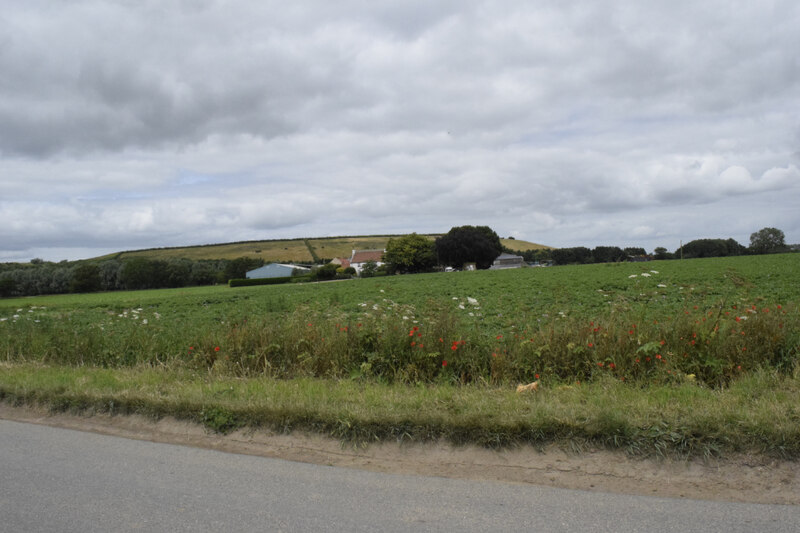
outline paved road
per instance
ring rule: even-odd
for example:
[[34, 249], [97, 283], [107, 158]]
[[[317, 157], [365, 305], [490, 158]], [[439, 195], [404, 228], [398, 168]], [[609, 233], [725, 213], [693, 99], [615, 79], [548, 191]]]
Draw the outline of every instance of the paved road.
[[576, 531], [645, 531], [796, 532], [800, 523], [800, 506], [737, 504], [652, 498], [546, 488], [525, 485], [385, 474], [313, 465], [112, 437], [57, 428], [0, 420], [0, 532], [50, 531], [65, 532], [118, 531], [450, 531]]

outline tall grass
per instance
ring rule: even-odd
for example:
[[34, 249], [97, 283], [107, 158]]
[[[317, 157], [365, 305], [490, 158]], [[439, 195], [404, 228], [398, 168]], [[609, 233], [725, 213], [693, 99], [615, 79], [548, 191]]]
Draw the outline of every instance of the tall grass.
[[216, 375], [244, 376], [348, 378], [407, 383], [485, 383], [499, 385], [538, 380], [555, 383], [585, 382], [607, 377], [638, 385], [657, 384], [693, 380], [716, 388], [759, 368], [791, 374], [800, 358], [800, 312], [795, 305], [760, 302], [744, 306], [721, 302], [710, 307], [691, 306], [654, 318], [650, 310], [617, 306], [595, 319], [556, 313], [542, 317], [520, 317], [507, 327], [481, 327], [465, 319], [464, 303], [431, 299], [423, 306], [400, 305], [389, 300], [364, 303], [362, 313], [347, 313], [334, 306], [302, 305], [288, 311], [244, 318], [221, 316], [203, 320], [174, 318], [166, 321], [158, 312], [137, 309], [103, 312], [92, 319], [76, 314], [50, 313], [35, 306], [2, 325], [5, 334], [0, 337], [0, 357], [9, 362], [34, 361], [57, 365], [116, 367], [146, 365], [205, 370]]

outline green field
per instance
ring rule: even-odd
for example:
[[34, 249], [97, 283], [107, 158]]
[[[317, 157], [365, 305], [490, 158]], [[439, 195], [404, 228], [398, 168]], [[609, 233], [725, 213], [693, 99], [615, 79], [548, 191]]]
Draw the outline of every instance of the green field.
[[[396, 276], [325, 283], [236, 288], [218, 287], [39, 297], [0, 301], [0, 396], [15, 402], [43, 402], [56, 407], [150, 412], [160, 416], [175, 410], [218, 429], [244, 424], [310, 428], [349, 438], [395, 438], [400, 430], [413, 439], [445, 437], [460, 442], [498, 443], [567, 441], [596, 443], [648, 452], [704, 453], [752, 448], [788, 457], [800, 456], [797, 361], [800, 356], [800, 254]], [[540, 380], [540, 393], [522, 397], [513, 392], [516, 383]], [[729, 422], [749, 429], [739, 440], [719, 431]], [[744, 395], [755, 391], [762, 403], [741, 410]], [[289, 405], [275, 399], [276, 391], [305, 398]], [[365, 413], [349, 404], [337, 390], [360, 400]], [[692, 413], [694, 401], [705, 410]]]

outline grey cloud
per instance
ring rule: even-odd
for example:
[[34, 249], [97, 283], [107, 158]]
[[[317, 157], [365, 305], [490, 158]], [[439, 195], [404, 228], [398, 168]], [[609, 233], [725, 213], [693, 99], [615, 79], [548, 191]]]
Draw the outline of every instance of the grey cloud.
[[[554, 245], [663, 243], [707, 231], [746, 237], [760, 225], [783, 227], [789, 240], [800, 241], [798, 219], [787, 206], [798, 204], [798, 147], [800, 6], [782, 0], [765, 5], [730, 1], [623, 3], [569, 2], [333, 2], [57, 2], [40, 0], [6, 6], [0, 18], [0, 223], [15, 230], [3, 248], [40, 249], [63, 242], [83, 251], [87, 242], [119, 244], [118, 248], [258, 238], [382, 232], [443, 231], [456, 224], [485, 223], [501, 232]], [[744, 208], [746, 200], [750, 219], [722, 226], [717, 222]], [[17, 220], [36, 215], [29, 227]]]

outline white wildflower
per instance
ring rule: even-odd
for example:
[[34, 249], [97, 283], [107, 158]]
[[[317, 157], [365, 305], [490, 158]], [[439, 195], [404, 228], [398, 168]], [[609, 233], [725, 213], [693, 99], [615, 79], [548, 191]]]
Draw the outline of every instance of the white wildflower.
[[458, 307], [458, 308], [463, 310], [464, 308], [465, 310], [465, 306], [463, 304], [459, 304]]
[[148, 318], [147, 320], [146, 318], [142, 320], [142, 324], [146, 325], [147, 323], [148, 325]]
[[408, 316], [402, 316], [403, 321], [404, 320], [408, 320]]
[[383, 289], [379, 289], [381, 290], [378, 292], [383, 293], [385, 292]]
[[627, 277], [631, 278], [636, 278], [637, 276], [636, 274], [632, 274]]
[[3, 317], [4, 318], [0, 318], [0, 322], [3, 322], [8, 320], [7, 318]]
[[23, 311], [23, 308], [20, 308], [15, 312], [19, 313]]
[[652, 275], [648, 273], [642, 273], [641, 276], [645, 277], [649, 277]]
[[740, 316], [739, 319], [742, 320], [746, 320], [749, 318], [746, 316]]
[[649, 271], [654, 274], [659, 274], [659, 272], [654, 270]]
[[664, 284], [658, 284], [657, 286], [660, 288], [665, 288], [668, 287]]
[[15, 314], [11, 317], [14, 319], [18, 319], [20, 316], [19, 314]]
[[474, 316], [474, 313], [472, 312], [467, 313], [470, 315], [468, 316]]
[[452, 297], [452, 300], [458, 300], [458, 297]]
[[475, 298], [469, 297], [467, 297], [467, 300], [470, 305], [477, 305], [478, 303], [478, 302]]

